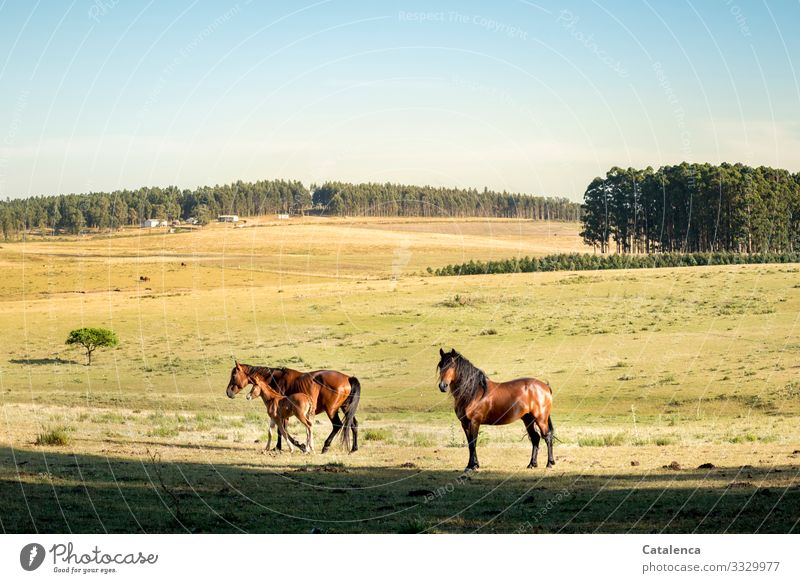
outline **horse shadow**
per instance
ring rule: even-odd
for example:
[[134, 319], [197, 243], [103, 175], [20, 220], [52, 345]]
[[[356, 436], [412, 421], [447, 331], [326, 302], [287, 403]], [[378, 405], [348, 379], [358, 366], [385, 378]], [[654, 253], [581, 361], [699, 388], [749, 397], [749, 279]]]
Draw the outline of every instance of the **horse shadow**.
[[[510, 473], [485, 470], [467, 475], [455, 470], [416, 468], [413, 463], [382, 467], [358, 465], [358, 454], [346, 457], [347, 463], [331, 462], [316, 456], [304, 465], [291, 464], [288, 457], [254, 457], [250, 464], [165, 461], [142, 453], [129, 458], [69, 453], [31, 446], [23, 448], [0, 447], [0, 499], [3, 531], [11, 533], [177, 533], [182, 532], [249, 533], [437, 533], [488, 533], [753, 532], [792, 533], [800, 516], [799, 465], [747, 468], [748, 479], [741, 480], [742, 468], [722, 467], [711, 470], [647, 471], [637, 474], [594, 473], [588, 474], [543, 469]], [[790, 482], [786, 487], [759, 487], [777, 475]]]
[[65, 365], [82, 364], [77, 361], [63, 359], [59, 357], [53, 358], [20, 358], [10, 359], [9, 362], [13, 364], [19, 364], [35, 366], [56, 365]]

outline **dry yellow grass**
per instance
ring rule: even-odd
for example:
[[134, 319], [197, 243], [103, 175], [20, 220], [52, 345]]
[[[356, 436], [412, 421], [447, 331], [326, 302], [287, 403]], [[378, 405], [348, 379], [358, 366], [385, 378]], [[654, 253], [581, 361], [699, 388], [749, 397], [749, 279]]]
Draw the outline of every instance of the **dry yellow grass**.
[[[313, 525], [329, 531], [625, 531], [630, 530], [789, 531], [798, 516], [797, 415], [800, 410], [797, 328], [800, 317], [800, 276], [796, 265], [759, 265], [586, 273], [543, 273], [444, 278], [429, 277], [424, 268], [464, 261], [581, 250], [576, 225], [494, 220], [305, 219], [288, 221], [250, 220], [244, 229], [219, 224], [184, 234], [133, 230], [115, 236], [4, 244], [0, 250], [0, 327], [9, 332], [0, 337], [0, 401], [4, 415], [0, 451], [4, 529], [11, 530], [76, 531], [189, 530], [307, 531]], [[233, 357], [247, 362], [313, 368], [331, 366], [357, 375], [363, 384], [361, 449], [355, 456], [259, 456], [266, 418], [255, 404], [223, 397]], [[520, 426], [485, 429], [479, 449], [483, 472], [450, 494], [427, 501], [419, 492], [435, 492], [454, 484], [467, 456], [448, 398], [435, 388], [436, 353], [441, 346], [455, 346], [496, 379], [532, 374], [549, 380], [556, 392], [554, 416], [559, 436], [556, 471], [523, 472], [530, 451]], [[122, 339], [119, 349], [97, 353], [93, 367], [83, 367], [80, 354], [62, 344], [69, 330], [84, 325], [110, 326]], [[66, 446], [35, 446], [35, 438], [47, 427], [62, 427], [68, 438]], [[155, 476], [154, 451], [160, 455], [165, 483], [179, 492], [184, 508], [173, 508]], [[270, 494], [288, 483], [297, 486], [278, 504]], [[563, 490], [571, 493], [550, 512], [540, 511]], [[330, 491], [350, 493], [348, 506], [324, 494]], [[328, 420], [318, 419], [317, 440], [328, 434]], [[96, 500], [109, 509], [100, 517], [90, 509]], [[33, 510], [18, 505], [21, 486]], [[696, 468], [707, 461], [717, 466], [709, 471]], [[304, 518], [287, 521], [281, 510]], [[675, 460], [682, 469], [664, 469]]]

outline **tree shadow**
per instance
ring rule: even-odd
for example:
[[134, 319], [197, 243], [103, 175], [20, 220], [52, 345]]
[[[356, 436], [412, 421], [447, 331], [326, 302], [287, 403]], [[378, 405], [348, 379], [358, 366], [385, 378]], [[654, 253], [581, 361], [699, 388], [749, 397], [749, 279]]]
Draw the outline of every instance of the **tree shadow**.
[[369, 532], [388, 533], [421, 532], [619, 533], [750, 532], [792, 533], [800, 516], [800, 466], [738, 467], [629, 474], [598, 473], [582, 474], [540, 469], [512, 473], [485, 471], [468, 476], [456, 471], [419, 469], [410, 464], [377, 468], [358, 465], [358, 454], [347, 458], [349, 463], [327, 463], [322, 456], [309, 457], [307, 464], [298, 466], [290, 457], [254, 455], [252, 463], [234, 465], [188, 462], [161, 462], [158, 457], [122, 458], [72, 454], [44, 449], [15, 449], [0, 446], [0, 525], [4, 532], [80, 533], [197, 532]]
[[78, 364], [84, 364], [74, 360], [68, 360], [57, 357], [55, 358], [22, 358], [10, 359], [9, 362], [13, 364], [19, 364], [35, 366], [54, 365], [63, 365], [67, 364], [71, 365]]

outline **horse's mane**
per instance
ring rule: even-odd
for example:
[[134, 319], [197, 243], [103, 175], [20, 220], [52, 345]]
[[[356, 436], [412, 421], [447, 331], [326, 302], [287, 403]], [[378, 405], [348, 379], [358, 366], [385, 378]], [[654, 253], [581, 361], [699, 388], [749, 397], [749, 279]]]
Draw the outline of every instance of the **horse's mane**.
[[271, 388], [280, 392], [277, 381], [274, 377], [275, 371], [280, 371], [284, 369], [251, 365], [242, 365], [247, 367], [247, 374], [250, 376], [260, 376]]
[[476, 367], [467, 359], [461, 354], [456, 352], [454, 358], [454, 364], [458, 379], [458, 383], [451, 387], [451, 391], [457, 403], [465, 405], [474, 400], [484, 395], [487, 389], [487, 385], [488, 377], [482, 370]]

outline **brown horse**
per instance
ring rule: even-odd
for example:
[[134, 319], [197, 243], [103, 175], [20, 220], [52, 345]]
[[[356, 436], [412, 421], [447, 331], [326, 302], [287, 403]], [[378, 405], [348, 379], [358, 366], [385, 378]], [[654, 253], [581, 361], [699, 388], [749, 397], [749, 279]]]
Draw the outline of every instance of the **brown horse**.
[[269, 451], [272, 439], [272, 427], [277, 424], [278, 434], [288, 437], [290, 453], [292, 449], [292, 439], [289, 439], [286, 427], [288, 419], [294, 416], [306, 427], [306, 442], [305, 447], [301, 449], [305, 452], [313, 452], [313, 413], [314, 405], [310, 396], [302, 393], [296, 393], [286, 397], [275, 391], [261, 379], [254, 379], [255, 383], [247, 396], [247, 401], [261, 396], [270, 417], [270, 423], [268, 431], [268, 439], [264, 451]]
[[537, 426], [546, 442], [548, 454], [548, 468], [554, 465], [553, 448], [554, 430], [550, 414], [552, 405], [552, 389], [544, 382], [531, 378], [524, 378], [498, 383], [491, 380], [468, 360], [453, 349], [447, 354], [440, 348], [440, 360], [438, 364], [440, 390], [447, 393], [448, 387], [454, 399], [455, 411], [465, 433], [469, 449], [469, 461], [465, 471], [476, 470], [479, 466], [476, 450], [479, 429], [482, 424], [503, 425], [522, 419], [532, 443], [532, 454], [528, 468], [536, 468], [540, 438], [536, 430]]
[[[356, 452], [358, 448], [358, 423], [355, 416], [360, 400], [361, 387], [358, 379], [333, 370], [321, 370], [305, 373], [292, 369], [251, 366], [237, 363], [232, 370], [226, 394], [232, 399], [244, 386], [250, 383], [249, 376], [255, 376], [261, 378], [271, 387], [280, 394], [287, 395], [302, 393], [309, 395], [315, 405], [314, 415], [325, 412], [334, 426], [323, 447], [322, 454], [328, 450], [335, 436], [342, 430], [342, 441], [346, 449]], [[281, 436], [279, 432], [277, 448], [281, 449]], [[339, 410], [344, 414], [344, 421], [339, 416]]]

